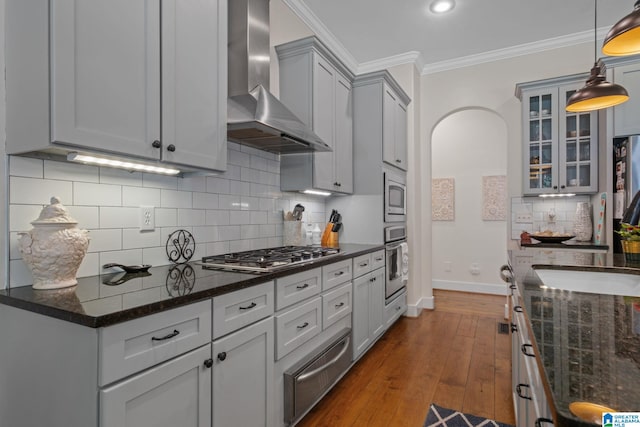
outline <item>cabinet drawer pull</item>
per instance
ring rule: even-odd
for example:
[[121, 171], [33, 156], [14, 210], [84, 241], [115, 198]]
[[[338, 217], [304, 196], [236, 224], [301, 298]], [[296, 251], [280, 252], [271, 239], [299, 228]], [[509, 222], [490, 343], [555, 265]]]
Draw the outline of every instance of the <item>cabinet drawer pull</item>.
[[225, 360], [227, 356], [226, 352], [220, 352], [219, 354], [218, 352], [217, 358], [218, 360], [223, 361]]
[[299, 286], [301, 285], [297, 286], [295, 287], [300, 290], [305, 289], [309, 287], [309, 284], [305, 283], [306, 284]]
[[547, 423], [553, 425], [553, 420], [546, 418], [537, 418], [535, 422], [535, 427], [542, 427], [542, 423]]
[[531, 400], [532, 400], [531, 397], [523, 395], [522, 392], [522, 388], [526, 387], [528, 389], [531, 387], [527, 384], [521, 384], [523, 383], [516, 385], [516, 391], [519, 397], [524, 399]]
[[522, 353], [527, 356], [532, 357], [536, 357], [534, 353], [528, 353], [527, 350], [529, 347], [533, 349], [533, 348], [532, 344], [522, 344], [521, 349]]
[[518, 305], [517, 305], [513, 307], [513, 311], [517, 313], [522, 313], [523, 311], [523, 310], [522, 306]]
[[174, 330], [173, 332], [163, 337], [157, 337], [153, 336], [151, 339], [153, 340], [151, 341], [163, 341], [169, 339], [170, 339], [176, 336], [180, 333], [178, 330]]
[[204, 366], [207, 368], [211, 368], [213, 365], [213, 359], [210, 358], [204, 361]]
[[241, 306], [238, 308], [241, 310], [248, 310], [253, 308], [256, 307], [257, 304], [254, 302], [253, 301], [250, 305], [245, 307]]
[[297, 326], [297, 329], [303, 329], [307, 327], [308, 325], [309, 327], [309, 323], [307, 322], [305, 322], [301, 325]]
[[515, 323], [511, 323], [511, 332], [514, 333], [518, 331], [518, 328], [516, 324]]
[[359, 267], [364, 267], [368, 266], [368, 262], [364, 262], [364, 263], [359, 264]]
[[516, 289], [516, 285], [515, 284], [512, 284], [508, 287], [512, 290], [515, 290]]
[[379, 262], [383, 260], [383, 258], [381, 257], [377, 258], [375, 258], [375, 261]]
[[343, 302], [340, 303], [335, 305], [335, 308], [339, 308], [344, 306], [346, 304]]
[[402, 163], [402, 160], [398, 159], [394, 160], [398, 163]]
[[334, 273], [334, 276], [340, 276], [344, 274], [344, 271], [341, 271]]

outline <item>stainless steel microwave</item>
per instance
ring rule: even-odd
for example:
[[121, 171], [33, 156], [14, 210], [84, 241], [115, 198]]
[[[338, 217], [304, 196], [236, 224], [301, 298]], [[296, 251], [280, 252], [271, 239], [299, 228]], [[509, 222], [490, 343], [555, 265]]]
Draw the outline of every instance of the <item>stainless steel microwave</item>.
[[406, 190], [405, 179], [398, 175], [388, 172], [384, 172], [384, 220], [386, 223], [393, 222], [406, 222]]

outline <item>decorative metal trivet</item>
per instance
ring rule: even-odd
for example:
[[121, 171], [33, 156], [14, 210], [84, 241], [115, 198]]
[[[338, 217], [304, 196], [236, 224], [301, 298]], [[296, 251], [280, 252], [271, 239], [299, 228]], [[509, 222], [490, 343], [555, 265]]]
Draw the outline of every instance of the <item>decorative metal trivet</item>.
[[191, 233], [182, 229], [174, 232], [168, 238], [166, 245], [166, 252], [169, 260], [175, 263], [180, 264], [186, 263], [193, 257], [195, 250], [195, 241]]
[[180, 296], [190, 294], [195, 284], [195, 271], [190, 265], [186, 264], [173, 266], [168, 272], [166, 280], [166, 287], [167, 291], [170, 296]]

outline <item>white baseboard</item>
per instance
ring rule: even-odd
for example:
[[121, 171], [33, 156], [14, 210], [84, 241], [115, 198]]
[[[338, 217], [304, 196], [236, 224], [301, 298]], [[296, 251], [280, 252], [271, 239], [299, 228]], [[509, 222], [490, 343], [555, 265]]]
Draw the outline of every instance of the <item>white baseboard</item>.
[[497, 284], [483, 283], [465, 282], [438, 280], [432, 280], [432, 288], [443, 290], [468, 292], [477, 293], [497, 295], [509, 295], [509, 290], [507, 284]]

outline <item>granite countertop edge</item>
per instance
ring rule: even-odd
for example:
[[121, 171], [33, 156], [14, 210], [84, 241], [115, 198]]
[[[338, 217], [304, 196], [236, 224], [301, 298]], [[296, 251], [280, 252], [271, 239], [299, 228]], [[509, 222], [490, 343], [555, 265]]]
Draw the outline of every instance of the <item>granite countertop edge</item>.
[[[32, 301], [21, 298], [12, 297], [9, 289], [0, 291], [0, 304], [14, 307], [66, 321], [93, 328], [104, 327], [146, 316], [211, 298], [220, 295], [240, 290], [283, 277], [331, 264], [360, 256], [383, 249], [384, 244], [374, 245], [348, 245], [340, 246], [341, 253], [326, 259], [315, 259], [292, 267], [253, 276], [249, 278], [243, 278], [223, 286], [203, 290], [165, 300], [153, 302], [107, 314], [93, 316], [46, 304], [42, 302]], [[189, 264], [199, 267], [198, 262], [193, 262]], [[238, 274], [238, 277], [246, 277], [246, 274]], [[49, 292], [35, 290], [32, 292]]]

